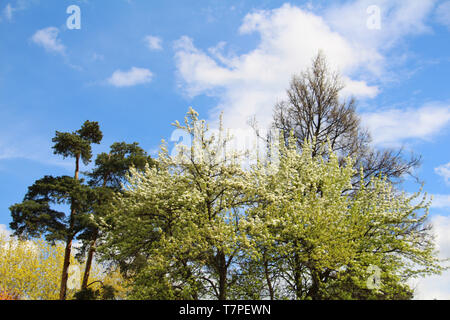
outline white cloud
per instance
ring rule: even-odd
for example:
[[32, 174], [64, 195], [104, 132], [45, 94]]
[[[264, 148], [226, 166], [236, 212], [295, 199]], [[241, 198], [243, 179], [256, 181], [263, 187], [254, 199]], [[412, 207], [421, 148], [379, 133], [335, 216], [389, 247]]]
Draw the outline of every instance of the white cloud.
[[133, 86], [150, 82], [152, 80], [153, 76], [152, 72], [148, 69], [132, 67], [129, 71], [116, 70], [112, 75], [107, 81], [110, 84], [117, 87], [126, 87]]
[[[73, 165], [71, 161], [67, 159], [61, 159], [51, 153], [51, 146], [48, 142], [44, 141], [42, 137], [28, 137], [27, 141], [23, 141], [22, 139], [10, 140], [5, 141], [3, 138], [0, 142], [0, 160], [19, 159], [25, 159], [47, 165], [60, 167], [66, 169], [71, 173], [73, 169]], [[0, 167], [0, 171], [9, 170], [5, 167]]]
[[450, 1], [447, 1], [442, 3], [437, 7], [436, 12], [436, 20], [440, 23], [450, 28]]
[[49, 27], [44, 29], [39, 30], [31, 37], [32, 41], [38, 45], [42, 46], [47, 51], [61, 54], [65, 54], [66, 47], [62, 44], [60, 39], [58, 39], [59, 30], [55, 27]]
[[450, 207], [450, 195], [438, 194], [432, 194], [433, 198], [431, 206], [431, 208], [440, 209], [449, 209]]
[[[450, 216], [436, 216], [432, 218], [433, 229], [435, 234], [435, 239], [437, 246], [438, 251], [439, 249], [440, 258], [445, 259], [450, 258]], [[448, 289], [450, 290], [450, 286]]]
[[12, 233], [8, 228], [6, 225], [2, 224], [0, 224], [0, 239], [3, 236], [9, 237]]
[[450, 163], [447, 163], [447, 164], [439, 166], [440, 167], [435, 168], [435, 173], [441, 176], [445, 179], [446, 183], [449, 184], [450, 182]]
[[[441, 274], [411, 281], [412, 286], [415, 287], [415, 299], [424, 300], [436, 299], [441, 300], [450, 300], [450, 271], [446, 271]], [[450, 217], [446, 216], [434, 216], [431, 221], [433, 228], [434, 236], [435, 234], [436, 247], [439, 251], [439, 258], [444, 259], [450, 258]]]
[[374, 140], [374, 144], [381, 146], [397, 146], [411, 139], [418, 139], [427, 140], [444, 128], [450, 121], [450, 106], [441, 106], [427, 105], [417, 109], [392, 109], [376, 112], [362, 114], [363, 124], [369, 128]]
[[[183, 37], [176, 44], [176, 56], [178, 71], [183, 81], [184, 88], [189, 95], [193, 96], [204, 93], [220, 97], [219, 109], [225, 109], [224, 122], [227, 127], [244, 128], [249, 117], [255, 114], [263, 127], [269, 123], [272, 115], [272, 109], [277, 99], [283, 98], [291, 76], [309, 66], [312, 58], [322, 48], [329, 59], [330, 65], [334, 68], [339, 66], [341, 70], [348, 71], [356, 65], [362, 65], [366, 59], [353, 49], [350, 43], [338, 34], [332, 31], [322, 18], [311, 13], [289, 5], [283, 5], [281, 8], [269, 11], [259, 11], [246, 16], [240, 28], [240, 34], [259, 33], [261, 40], [256, 49], [239, 56], [227, 56], [223, 52], [224, 44], [220, 43], [216, 48], [210, 48], [209, 54], [196, 48], [191, 38]], [[364, 82], [347, 78], [349, 85], [348, 90], [357, 95], [374, 95], [378, 89]]]
[[[407, 2], [400, 0], [358, 0], [337, 6], [325, 12], [326, 20], [341, 34], [351, 41], [366, 48], [372, 48], [378, 50], [382, 50], [390, 48], [394, 45], [406, 35], [418, 34], [430, 31], [429, 27], [426, 24], [426, 19], [433, 10], [436, 0], [411, 0]], [[373, 13], [368, 11], [369, 7], [378, 7], [380, 14], [380, 29], [368, 29], [368, 23]]]
[[[11, 117], [3, 115], [0, 118], [0, 160], [19, 159], [24, 159], [37, 162], [42, 164], [61, 167], [66, 169], [72, 171], [73, 167], [72, 160], [68, 159], [64, 159], [52, 153], [52, 146], [51, 137], [36, 131], [36, 127], [33, 120], [24, 118], [19, 119], [15, 116]], [[0, 171], [9, 170], [0, 166]], [[0, 105], [0, 108], [5, 107]]]
[[145, 43], [149, 50], [162, 50], [162, 39], [158, 37], [150, 35], [149, 35], [144, 38]]
[[247, 120], [254, 115], [263, 128], [271, 122], [274, 103], [285, 97], [285, 92], [293, 73], [297, 73], [310, 66], [312, 57], [321, 49], [327, 57], [331, 68], [340, 70], [347, 86], [342, 94], [363, 97], [375, 97], [379, 91], [379, 83], [387, 68], [388, 60], [384, 54], [387, 42], [391, 47], [405, 35], [427, 31], [424, 21], [434, 2], [433, 0], [409, 1], [385, 1], [378, 2], [385, 13], [383, 17], [385, 21], [380, 32], [376, 33], [366, 27], [367, 14], [366, 9], [374, 1], [357, 1], [347, 5], [327, 10], [320, 15], [288, 4], [276, 9], [259, 11], [247, 14], [239, 30], [243, 36], [255, 33], [261, 38], [256, 48], [244, 54], [236, 55], [225, 51], [226, 44], [220, 41], [216, 47], [205, 50], [197, 48], [191, 38], [184, 36], [175, 43], [177, 69], [180, 79], [180, 85], [189, 96], [204, 94], [219, 98], [219, 104], [212, 113], [212, 120], [217, 120], [218, 110], [224, 110], [224, 126], [234, 129], [247, 129]]

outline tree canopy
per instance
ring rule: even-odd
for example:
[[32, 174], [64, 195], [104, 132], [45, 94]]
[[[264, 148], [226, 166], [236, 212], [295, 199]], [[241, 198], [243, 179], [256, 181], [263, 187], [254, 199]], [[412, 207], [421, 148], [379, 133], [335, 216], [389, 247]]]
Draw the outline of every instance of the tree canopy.
[[[371, 145], [371, 137], [367, 129], [362, 126], [360, 118], [356, 111], [357, 103], [355, 99], [342, 96], [342, 91], [345, 86], [340, 74], [329, 69], [324, 52], [319, 52], [312, 61], [312, 66], [299, 74], [293, 76], [286, 94], [287, 98], [278, 103], [274, 109], [273, 126], [283, 132], [286, 144], [292, 131], [300, 149], [305, 141], [312, 143], [313, 154], [320, 151], [327, 155], [328, 149], [322, 150], [321, 145], [329, 142], [329, 148], [339, 156], [341, 160], [348, 156], [354, 158], [354, 166], [357, 171], [362, 166], [364, 170], [364, 177], [368, 182], [370, 177], [382, 174], [392, 182], [399, 182], [405, 174], [412, 175], [414, 169], [420, 165], [420, 157], [413, 155], [408, 159], [404, 157], [403, 149], [388, 149], [382, 150], [374, 149]], [[359, 174], [354, 177], [354, 185], [360, 183]]]
[[[260, 159], [248, 168], [243, 166], [246, 155], [228, 148], [229, 137], [222, 131], [211, 133], [205, 123], [192, 108], [188, 113], [184, 125], [175, 122], [176, 127], [192, 135], [192, 145], [180, 147], [176, 156], [170, 156], [166, 146], [162, 144], [158, 168], [147, 167], [145, 171], [129, 170], [125, 192], [116, 195], [116, 200], [106, 218], [108, 226], [106, 240], [101, 250], [106, 257], [124, 265], [133, 281], [132, 297], [141, 299], [262, 298], [295, 299], [364, 298], [385, 299], [411, 296], [411, 291], [406, 282], [409, 278], [441, 272], [441, 268], [426, 221], [429, 206], [421, 192], [410, 196], [398, 192], [385, 176], [372, 176], [368, 182], [364, 181], [364, 169], [355, 172], [353, 157], [341, 158], [328, 147], [328, 156], [323, 158], [324, 151], [306, 140], [300, 150], [292, 134], [287, 144], [280, 144], [278, 161]], [[375, 290], [366, 284], [374, 267], [380, 270], [379, 286]], [[359, 174], [363, 183], [356, 192], [345, 192], [352, 187], [353, 177]]]
[[[90, 163], [92, 156], [91, 143], [99, 144], [102, 139], [103, 135], [97, 122], [86, 121], [79, 130], [71, 133], [56, 131], [55, 136], [52, 140], [54, 153], [67, 157], [75, 157], [75, 172], [73, 178], [66, 176], [57, 177], [47, 176], [37, 181], [30, 187], [22, 203], [16, 204], [10, 207], [13, 220], [10, 225], [16, 235], [22, 238], [35, 237], [45, 235], [48, 241], [64, 240], [66, 244], [64, 261], [62, 269], [60, 292], [60, 299], [66, 299], [68, 272], [72, 247], [72, 242], [76, 235], [89, 225], [89, 216], [92, 212], [92, 204], [96, 197], [96, 193], [79, 179], [80, 168], [79, 163], [80, 159], [86, 164]], [[66, 213], [57, 209], [65, 206], [70, 207], [70, 212]]]
[[[11, 227], [19, 238], [15, 248], [18, 257], [12, 257], [11, 245], [0, 239], [0, 274], [8, 288], [0, 288], [0, 298], [17, 298], [17, 293], [36, 298], [111, 299], [120, 291], [121, 297], [136, 299], [369, 299], [412, 299], [415, 291], [407, 284], [410, 279], [439, 273], [446, 268], [439, 259], [428, 222], [430, 203], [421, 189], [413, 194], [401, 192], [397, 183], [419, 164], [419, 158], [404, 159], [402, 150], [377, 150], [370, 143], [370, 136], [361, 124], [354, 99], [345, 100], [341, 95], [343, 85], [339, 75], [329, 70], [324, 57], [321, 53], [314, 58], [312, 68], [293, 78], [285, 100], [275, 107], [273, 126], [277, 132], [266, 137], [266, 155], [252, 149], [240, 151], [233, 147], [233, 138], [220, 122], [219, 130], [212, 129], [191, 107], [182, 124], [176, 120], [174, 127], [190, 137], [190, 145], [177, 145], [175, 154], [163, 140], [157, 160], [152, 159], [138, 143], [114, 142], [108, 151], [98, 154], [91, 171], [80, 171], [80, 161], [87, 166], [93, 159], [91, 144], [100, 144], [103, 135], [97, 122], [86, 121], [76, 132], [55, 132], [53, 153], [75, 159], [74, 176], [45, 176], [30, 185], [23, 201], [10, 207], [12, 218]], [[80, 266], [85, 262], [78, 293], [67, 287], [71, 266]], [[96, 275], [94, 257], [109, 271], [108, 276], [101, 279]], [[72, 246], [74, 241], [80, 241], [75, 261]], [[58, 278], [53, 269], [62, 267]], [[38, 276], [47, 271], [53, 273], [47, 277]], [[34, 267], [40, 270], [34, 275], [30, 273]], [[19, 262], [28, 256], [27, 264]]]

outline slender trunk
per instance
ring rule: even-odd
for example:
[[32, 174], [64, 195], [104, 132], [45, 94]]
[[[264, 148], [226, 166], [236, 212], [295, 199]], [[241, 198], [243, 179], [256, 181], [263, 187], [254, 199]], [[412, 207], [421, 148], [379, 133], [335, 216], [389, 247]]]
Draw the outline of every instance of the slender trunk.
[[73, 237], [72, 236], [68, 236], [66, 244], [64, 259], [62, 273], [61, 279], [60, 296], [60, 300], [65, 300], [66, 298], [67, 286], [68, 274], [68, 270], [70, 263], [71, 250]]
[[[99, 231], [97, 227], [94, 232], [92, 241], [89, 250], [84, 273], [83, 278], [81, 289], [86, 289], [88, 285], [88, 282], [91, 268], [94, 254], [96, 250], [96, 243], [98, 236]], [[110, 175], [106, 175], [103, 180], [103, 187], [106, 187], [108, 180], [108, 176]]]
[[80, 155], [76, 155], [76, 162], [75, 173], [74, 177], [76, 181], [77, 180], [79, 179], [79, 165]]
[[98, 230], [97, 228], [94, 232], [93, 238], [89, 249], [84, 274], [81, 288], [82, 290], [87, 288], [88, 284], [89, 277], [93, 259], [93, 256], [96, 250], [96, 242], [98, 235]]
[[[72, 202], [71, 207], [69, 232], [69, 234], [67, 238], [65, 252], [62, 272], [60, 290], [60, 300], [65, 300], [66, 298], [67, 289], [68, 271], [70, 264], [71, 251], [73, 238], [74, 238], [73, 232], [74, 224], [74, 216], [76, 213]], [[75, 180], [79, 180], [79, 165], [80, 155], [76, 155], [75, 172], [74, 176]]]

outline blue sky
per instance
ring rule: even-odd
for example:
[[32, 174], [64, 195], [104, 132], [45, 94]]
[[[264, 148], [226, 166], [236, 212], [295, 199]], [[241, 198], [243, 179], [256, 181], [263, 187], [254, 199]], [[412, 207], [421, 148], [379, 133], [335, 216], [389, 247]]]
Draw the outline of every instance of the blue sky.
[[[435, 197], [431, 213], [442, 255], [450, 256], [450, 125], [450, 1], [425, 0], [411, 1], [396, 0], [322, 1], [230, 1], [58, 0], [0, 0], [0, 223], [7, 226], [11, 220], [8, 207], [22, 200], [28, 186], [44, 175], [73, 174], [73, 162], [52, 155], [51, 141], [55, 131], [74, 131], [86, 120], [99, 121], [104, 135], [102, 145], [94, 147], [94, 153], [105, 151], [115, 141], [139, 142], [148, 152], [155, 152], [162, 138], [168, 140], [173, 130], [170, 124], [175, 120], [182, 120], [190, 105], [215, 124], [219, 111], [224, 111], [224, 125], [243, 135], [248, 134], [247, 119], [255, 115], [262, 126], [269, 124], [275, 102], [283, 98], [291, 76], [308, 66], [312, 57], [320, 48], [326, 54], [332, 67], [340, 71], [347, 85], [343, 97], [356, 96], [363, 124], [370, 129], [376, 148], [404, 147], [406, 151], [422, 155], [424, 161], [417, 174], [425, 183], [424, 190]], [[450, 277], [421, 284], [423, 291], [434, 297], [450, 297]], [[81, 29], [68, 29], [66, 8], [75, 4], [81, 9]], [[407, 179], [402, 187], [410, 193], [420, 186]]]

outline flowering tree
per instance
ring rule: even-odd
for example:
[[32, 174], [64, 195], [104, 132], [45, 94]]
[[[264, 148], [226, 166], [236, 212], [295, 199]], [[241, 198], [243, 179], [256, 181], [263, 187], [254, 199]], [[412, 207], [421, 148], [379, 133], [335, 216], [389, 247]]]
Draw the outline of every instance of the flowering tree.
[[[31, 241], [25, 241], [7, 237], [0, 234], [0, 291], [9, 292], [13, 292], [22, 299], [41, 300], [54, 300], [59, 298], [60, 271], [64, 258], [64, 245], [60, 243], [52, 245], [45, 241], [40, 239]], [[76, 266], [76, 261], [71, 257], [72, 263]]]
[[106, 243], [102, 248], [112, 256], [128, 262], [128, 268], [143, 257], [146, 262], [137, 275], [135, 285], [135, 297], [144, 298], [187, 298], [214, 297], [225, 300], [237, 276], [233, 265], [247, 242], [245, 234], [241, 233], [240, 227], [244, 212], [243, 208], [248, 203], [247, 188], [247, 174], [241, 167], [244, 155], [226, 148], [231, 139], [222, 131], [212, 132], [204, 122], [198, 119], [198, 115], [192, 108], [185, 119], [185, 124], [175, 123], [176, 128], [185, 132], [192, 138], [191, 146], [179, 146], [176, 156], [170, 156], [166, 146], [162, 146], [158, 161], [158, 168], [149, 168], [143, 172], [132, 169], [128, 182], [128, 192], [119, 197], [111, 218], [111, 226]]
[[[298, 299], [409, 298], [413, 295], [405, 281], [411, 277], [441, 272], [441, 268], [435, 254], [433, 240], [425, 223], [429, 204], [425, 202], [425, 195], [420, 202], [420, 193], [409, 196], [397, 193], [385, 178], [375, 177], [356, 190], [352, 190], [352, 178], [355, 174], [352, 158], [347, 158], [346, 165], [340, 165], [340, 159], [329, 150], [330, 157], [324, 159], [320, 152], [317, 156], [307, 141], [299, 153], [291, 136], [290, 146], [281, 145], [279, 167], [275, 173], [262, 164], [253, 169], [253, 185], [259, 186], [257, 192], [263, 200], [248, 211], [247, 232], [253, 243], [250, 247], [258, 250], [254, 253], [259, 259], [270, 298], [280, 297]], [[364, 174], [362, 168], [360, 173], [362, 181]], [[375, 270], [378, 278], [373, 278]]]
[[213, 133], [191, 108], [183, 126], [176, 121], [175, 126], [191, 138], [191, 146], [180, 146], [176, 155], [170, 155], [164, 143], [159, 154], [158, 166], [141, 171], [132, 169], [124, 186], [126, 191], [117, 195], [108, 215], [103, 220], [106, 238], [100, 249], [107, 259], [117, 261], [133, 282], [132, 297], [140, 299], [262, 298], [315, 299], [385, 298], [410, 297], [405, 281], [411, 277], [441, 272], [441, 268], [434, 251], [434, 245], [425, 223], [429, 204], [425, 200], [415, 203], [420, 193], [409, 197], [404, 194], [398, 194], [386, 179], [376, 176], [353, 191], [352, 183], [355, 173], [353, 160], [348, 158], [345, 165], [331, 150], [326, 154], [314, 152], [310, 143], [305, 142], [299, 152], [293, 136], [288, 146], [281, 142], [277, 157], [257, 161], [254, 165], [243, 166], [249, 159], [247, 154], [229, 150], [230, 138], [221, 128]]
[[[0, 233], [0, 300], [5, 299], [42, 300], [55, 300], [59, 298], [60, 280], [60, 269], [64, 262], [65, 251], [65, 247], [62, 242], [58, 242], [53, 245], [42, 239], [26, 240], [21, 240], [15, 237], [8, 237]], [[101, 290], [100, 283], [114, 288], [115, 298], [124, 298], [126, 293], [122, 276], [117, 270], [108, 271], [99, 264], [94, 264], [93, 269], [91, 283], [94, 290]], [[71, 254], [70, 263], [73, 271], [68, 273], [71, 286], [68, 287], [68, 298], [72, 298], [76, 292], [81, 286], [81, 270], [83, 266]], [[72, 272], [77, 270], [80, 272]]]

